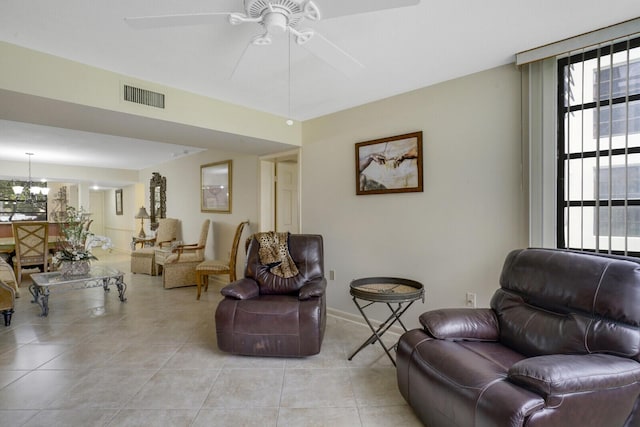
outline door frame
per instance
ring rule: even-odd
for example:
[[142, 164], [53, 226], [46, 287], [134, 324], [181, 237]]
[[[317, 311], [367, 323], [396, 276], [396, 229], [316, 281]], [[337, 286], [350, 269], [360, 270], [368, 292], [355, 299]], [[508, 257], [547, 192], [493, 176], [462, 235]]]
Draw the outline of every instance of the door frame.
[[270, 231], [274, 230], [276, 222], [276, 201], [277, 185], [275, 173], [276, 163], [287, 160], [296, 162], [298, 167], [298, 192], [297, 196], [298, 210], [298, 232], [302, 231], [301, 198], [301, 174], [302, 170], [301, 159], [301, 148], [297, 148], [292, 150], [259, 157], [259, 178], [260, 198], [259, 202], [260, 222], [260, 231]]

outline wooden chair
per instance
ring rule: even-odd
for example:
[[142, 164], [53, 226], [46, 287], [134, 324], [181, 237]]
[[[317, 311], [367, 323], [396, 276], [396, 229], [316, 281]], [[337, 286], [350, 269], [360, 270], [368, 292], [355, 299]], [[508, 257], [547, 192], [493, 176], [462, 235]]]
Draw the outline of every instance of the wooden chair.
[[249, 221], [244, 221], [239, 224], [236, 230], [231, 250], [230, 259], [226, 261], [216, 260], [206, 260], [199, 264], [196, 268], [197, 300], [199, 300], [201, 295], [201, 289], [204, 284], [205, 293], [208, 289], [208, 275], [217, 275], [228, 274], [230, 283], [236, 281], [236, 268], [237, 254], [240, 241], [244, 229], [249, 223]]
[[48, 271], [51, 263], [51, 256], [48, 249], [48, 235], [49, 223], [44, 221], [21, 221], [12, 223], [16, 254], [12, 259], [15, 274], [18, 286], [20, 285], [22, 278], [22, 272], [23, 268], [31, 266], [36, 266], [42, 269], [42, 273]]

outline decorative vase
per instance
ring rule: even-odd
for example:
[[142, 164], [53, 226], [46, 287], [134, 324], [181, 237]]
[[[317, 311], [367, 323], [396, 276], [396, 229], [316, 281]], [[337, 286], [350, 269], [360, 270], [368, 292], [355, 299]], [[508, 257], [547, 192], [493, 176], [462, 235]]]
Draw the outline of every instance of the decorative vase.
[[72, 276], [81, 276], [88, 275], [90, 270], [90, 261], [86, 260], [82, 260], [78, 261], [63, 261], [60, 266], [59, 270], [63, 276], [67, 277]]

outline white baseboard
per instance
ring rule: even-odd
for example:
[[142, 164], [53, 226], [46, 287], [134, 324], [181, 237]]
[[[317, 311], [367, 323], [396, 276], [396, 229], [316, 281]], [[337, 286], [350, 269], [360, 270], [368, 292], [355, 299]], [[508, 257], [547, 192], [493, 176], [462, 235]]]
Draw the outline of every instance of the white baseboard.
[[[361, 315], [346, 312], [328, 307], [327, 310], [327, 315], [330, 316], [359, 325], [368, 329], [369, 328], [367, 324]], [[394, 325], [385, 333], [391, 333], [399, 336], [404, 333], [404, 329], [398, 325]], [[370, 320], [372, 324], [375, 328], [380, 326], [381, 322], [374, 320]]]

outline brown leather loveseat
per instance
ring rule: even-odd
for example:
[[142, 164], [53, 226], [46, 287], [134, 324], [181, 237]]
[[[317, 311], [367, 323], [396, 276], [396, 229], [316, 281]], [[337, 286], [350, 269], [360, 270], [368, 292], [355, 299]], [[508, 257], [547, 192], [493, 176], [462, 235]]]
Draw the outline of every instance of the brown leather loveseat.
[[500, 287], [491, 299], [491, 308], [434, 310], [420, 315], [421, 328], [406, 332], [399, 341], [397, 351], [397, 379], [400, 392], [423, 422], [430, 427], [445, 426], [583, 426], [623, 427], [640, 426], [640, 260], [550, 249], [525, 249], [511, 252], [506, 258], [500, 280]]

